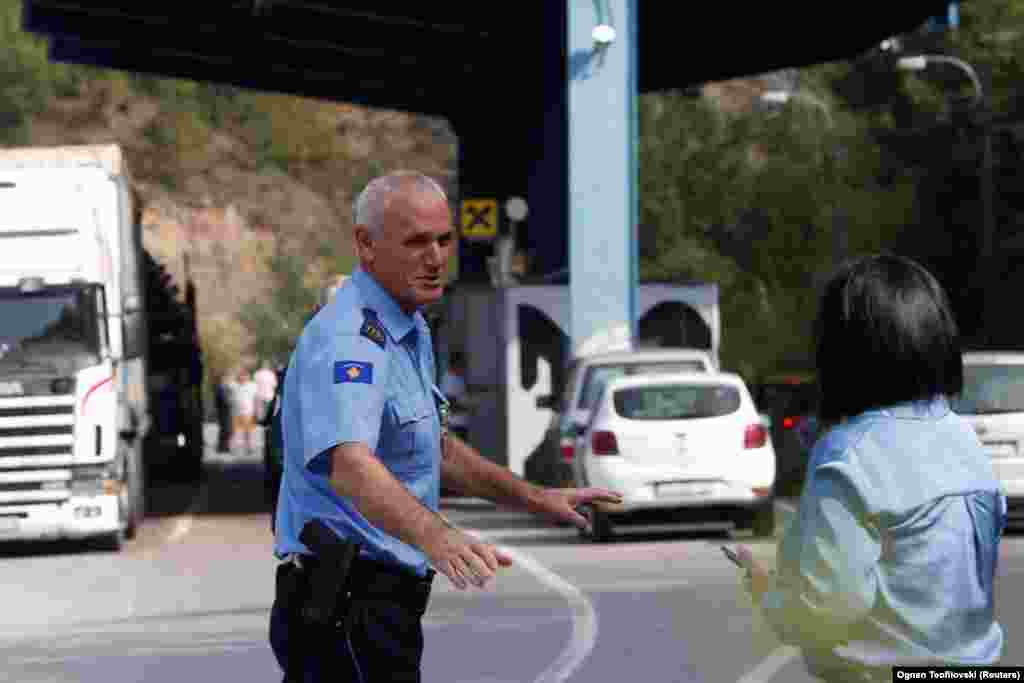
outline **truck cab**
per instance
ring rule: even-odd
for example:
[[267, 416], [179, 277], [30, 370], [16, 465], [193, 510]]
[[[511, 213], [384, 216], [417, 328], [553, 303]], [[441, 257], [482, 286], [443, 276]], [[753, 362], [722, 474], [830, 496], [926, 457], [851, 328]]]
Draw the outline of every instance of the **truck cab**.
[[137, 238], [126, 181], [103, 155], [115, 147], [31, 148], [0, 150], [0, 267], [0, 354], [0, 540], [22, 540], [99, 537], [114, 550], [135, 533], [144, 510], [141, 435], [147, 423], [143, 327], [136, 252]]

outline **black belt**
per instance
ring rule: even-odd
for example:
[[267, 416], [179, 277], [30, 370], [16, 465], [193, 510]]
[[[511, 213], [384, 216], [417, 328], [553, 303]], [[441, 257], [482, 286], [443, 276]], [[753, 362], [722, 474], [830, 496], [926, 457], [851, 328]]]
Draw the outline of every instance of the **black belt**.
[[[435, 574], [434, 570], [428, 570], [426, 576], [420, 576], [412, 571], [391, 563], [359, 557], [353, 563], [347, 586], [349, 596], [354, 599], [387, 601], [397, 603], [421, 616], [425, 613], [429, 599], [433, 578]], [[316, 557], [311, 555], [301, 555], [299, 561], [302, 567], [311, 569], [317, 566], [318, 561]]]

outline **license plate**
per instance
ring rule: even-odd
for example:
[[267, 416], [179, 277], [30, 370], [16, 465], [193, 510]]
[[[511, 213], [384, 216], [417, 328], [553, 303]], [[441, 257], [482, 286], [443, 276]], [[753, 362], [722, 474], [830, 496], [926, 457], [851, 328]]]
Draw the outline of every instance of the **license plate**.
[[698, 497], [710, 495], [715, 491], [714, 485], [707, 483], [667, 483], [656, 486], [656, 492], [659, 497]]

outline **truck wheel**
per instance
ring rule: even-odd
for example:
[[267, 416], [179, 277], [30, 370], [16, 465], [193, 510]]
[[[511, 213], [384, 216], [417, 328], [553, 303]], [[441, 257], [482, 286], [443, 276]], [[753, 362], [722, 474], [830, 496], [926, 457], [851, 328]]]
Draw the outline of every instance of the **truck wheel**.
[[128, 460], [128, 469], [125, 479], [130, 490], [129, 495], [131, 501], [125, 533], [126, 539], [132, 539], [136, 537], [139, 528], [145, 515], [145, 478], [141, 470], [142, 466], [141, 458], [137, 457]]
[[119, 552], [123, 547], [126, 535], [124, 528], [117, 531], [100, 537], [99, 542], [99, 547], [103, 550], [113, 552]]

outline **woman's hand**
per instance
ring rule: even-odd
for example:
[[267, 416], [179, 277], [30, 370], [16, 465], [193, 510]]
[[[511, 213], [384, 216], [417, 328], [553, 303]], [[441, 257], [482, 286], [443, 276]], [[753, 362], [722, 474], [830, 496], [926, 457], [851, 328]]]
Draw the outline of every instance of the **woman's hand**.
[[759, 602], [762, 595], [772, 587], [774, 580], [772, 573], [755, 560], [749, 548], [743, 545], [737, 545], [735, 549], [741, 563], [746, 569], [748, 573], [749, 589], [755, 602]]

